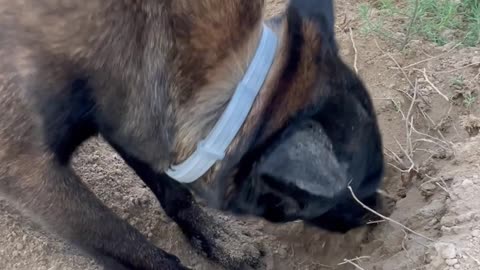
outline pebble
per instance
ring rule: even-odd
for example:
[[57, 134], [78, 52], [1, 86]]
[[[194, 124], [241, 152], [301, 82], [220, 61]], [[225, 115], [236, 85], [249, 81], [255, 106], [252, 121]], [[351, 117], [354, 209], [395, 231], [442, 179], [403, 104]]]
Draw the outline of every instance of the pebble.
[[19, 250], [23, 250], [24, 248], [23, 244], [19, 243], [16, 244], [16, 249]]
[[422, 190], [427, 191], [425, 192], [430, 192], [435, 190], [438, 187], [435, 184], [431, 183], [427, 183], [421, 186]]
[[428, 223], [428, 226], [432, 227], [438, 223], [438, 219], [434, 218]]
[[444, 216], [441, 220], [441, 224], [444, 226], [451, 227], [455, 225], [456, 225], [456, 221], [454, 216]]
[[480, 56], [474, 56], [473, 58], [472, 56], [471, 63], [473, 63], [471, 64], [480, 63]]
[[442, 245], [442, 247], [440, 249], [440, 254], [443, 259], [453, 259], [455, 258], [457, 254], [455, 246], [452, 244], [445, 244], [447, 245]]
[[283, 245], [279, 248], [278, 252], [279, 256], [284, 259], [288, 256], [288, 247], [284, 245]]
[[455, 264], [454, 267], [456, 269], [460, 269], [460, 264]]
[[473, 185], [473, 182], [471, 180], [467, 179], [468, 180], [464, 180], [462, 183], [463, 186], [469, 186]]
[[445, 261], [447, 265], [452, 266], [456, 265], [457, 263], [458, 265], [458, 260], [456, 259], [448, 259]]
[[471, 234], [472, 234], [473, 237], [479, 237], [480, 235], [480, 230], [473, 230]]

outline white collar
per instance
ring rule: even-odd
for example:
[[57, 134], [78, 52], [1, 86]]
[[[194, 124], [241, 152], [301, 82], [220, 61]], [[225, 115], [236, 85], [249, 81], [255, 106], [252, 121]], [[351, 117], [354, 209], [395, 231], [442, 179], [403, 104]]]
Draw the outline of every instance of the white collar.
[[268, 27], [264, 24], [261, 39], [254, 57], [251, 62], [243, 78], [237, 86], [235, 92], [226, 109], [208, 136], [203, 140], [199, 142], [197, 148], [191, 156], [182, 163], [174, 166], [167, 170], [166, 174], [176, 181], [183, 183], [192, 183], [201, 177], [218, 161], [224, 158], [227, 148], [231, 143], [242, 126], [250, 111], [258, 94], [264, 83], [274, 60], [278, 43], [278, 39], [275, 33]]

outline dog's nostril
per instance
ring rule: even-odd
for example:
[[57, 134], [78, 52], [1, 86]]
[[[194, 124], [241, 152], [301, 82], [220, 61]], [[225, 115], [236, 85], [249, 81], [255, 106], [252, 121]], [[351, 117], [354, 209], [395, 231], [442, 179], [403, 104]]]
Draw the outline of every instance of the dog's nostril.
[[283, 183], [274, 177], [271, 176], [267, 174], [262, 174], [261, 177], [265, 185], [265, 188], [270, 191], [271, 190], [277, 191], [280, 192], [285, 192], [287, 188], [284, 183]]
[[271, 208], [276, 208], [281, 206], [282, 204], [282, 200], [280, 199], [281, 198], [270, 193], [262, 195], [261, 195], [258, 200], [259, 205], [267, 205]]

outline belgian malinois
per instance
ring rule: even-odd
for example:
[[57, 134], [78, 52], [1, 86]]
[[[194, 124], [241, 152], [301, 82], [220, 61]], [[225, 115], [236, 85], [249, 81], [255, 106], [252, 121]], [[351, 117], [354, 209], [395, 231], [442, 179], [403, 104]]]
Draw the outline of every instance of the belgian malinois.
[[[371, 100], [360, 78], [345, 65], [339, 57], [334, 35], [334, 14], [332, 0], [291, 0], [283, 15], [264, 21], [264, 0], [86, 0], [0, 0], [0, 192], [46, 228], [71, 241], [112, 269], [188, 269], [174, 256], [151, 244], [142, 234], [103, 205], [71, 169], [70, 160], [77, 147], [90, 137], [100, 135], [117, 151], [153, 192], [167, 213], [200, 250], [227, 268], [261, 267], [260, 259], [228, 256], [228, 247], [215, 242], [215, 230], [222, 226], [199, 206], [200, 199], [210, 207], [235, 214], [257, 216], [273, 222], [300, 220], [321, 228], [340, 233], [365, 224], [365, 211], [354, 202], [348, 189], [349, 185], [362, 201], [373, 207], [377, 204], [377, 189], [383, 176], [382, 141]], [[220, 131], [225, 148], [218, 147], [213, 130]], [[185, 163], [194, 156], [197, 163]], [[201, 145], [205, 140], [214, 146]], [[242, 96], [247, 90], [254, 94]]]

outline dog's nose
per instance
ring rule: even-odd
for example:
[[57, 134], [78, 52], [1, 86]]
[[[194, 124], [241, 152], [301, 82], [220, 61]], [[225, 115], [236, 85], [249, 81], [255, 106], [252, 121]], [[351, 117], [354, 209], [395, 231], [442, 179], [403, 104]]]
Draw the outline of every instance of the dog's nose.
[[288, 193], [292, 190], [298, 189], [308, 194], [319, 198], [332, 199], [342, 193], [347, 189], [348, 183], [346, 166], [338, 161], [335, 153], [328, 137], [319, 123], [311, 122], [306, 122], [286, 135], [285, 137], [271, 152], [261, 163], [258, 168], [258, 176], [268, 179], [269, 183], [272, 187]]

